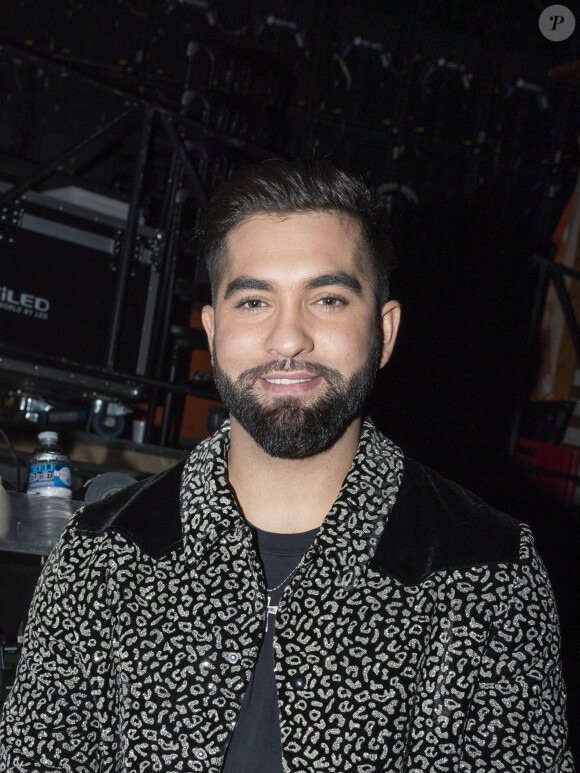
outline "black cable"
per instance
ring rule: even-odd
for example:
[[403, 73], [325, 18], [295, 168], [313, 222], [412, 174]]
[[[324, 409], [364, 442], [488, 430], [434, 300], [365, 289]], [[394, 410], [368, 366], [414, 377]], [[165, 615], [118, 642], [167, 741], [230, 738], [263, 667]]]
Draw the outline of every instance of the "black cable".
[[20, 464], [14, 448], [14, 447], [4, 431], [0, 427], [0, 434], [4, 440], [12, 457], [14, 464], [16, 476], [16, 491], [20, 492], [21, 485], [20, 468]]

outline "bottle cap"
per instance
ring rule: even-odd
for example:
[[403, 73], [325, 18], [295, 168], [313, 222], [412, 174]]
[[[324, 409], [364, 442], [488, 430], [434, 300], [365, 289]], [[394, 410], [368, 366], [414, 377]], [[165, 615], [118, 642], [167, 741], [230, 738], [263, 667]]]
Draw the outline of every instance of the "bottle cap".
[[43, 431], [38, 434], [38, 439], [41, 440], [47, 439], [46, 440], [57, 442], [58, 440], [58, 433], [53, 431]]

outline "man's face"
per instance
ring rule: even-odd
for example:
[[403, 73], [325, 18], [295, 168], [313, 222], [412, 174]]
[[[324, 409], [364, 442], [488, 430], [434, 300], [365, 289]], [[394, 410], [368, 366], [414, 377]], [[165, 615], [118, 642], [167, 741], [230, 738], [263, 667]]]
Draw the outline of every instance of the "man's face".
[[386, 303], [378, 322], [371, 282], [356, 262], [357, 231], [353, 225], [330, 213], [300, 213], [281, 218], [263, 215], [254, 216], [231, 232], [228, 241], [228, 265], [216, 295], [216, 308], [205, 307], [202, 316], [211, 346], [216, 385], [232, 416], [268, 454], [282, 458], [300, 458], [321, 452], [332, 445], [357, 416], [373, 384], [377, 368], [385, 364], [393, 348], [400, 310], [395, 302]]

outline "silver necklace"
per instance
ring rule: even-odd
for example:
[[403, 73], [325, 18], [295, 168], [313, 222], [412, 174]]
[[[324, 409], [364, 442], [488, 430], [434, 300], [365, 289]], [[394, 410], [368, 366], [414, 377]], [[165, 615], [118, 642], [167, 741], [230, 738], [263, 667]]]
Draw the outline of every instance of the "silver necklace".
[[300, 566], [303, 560], [304, 556], [303, 556], [300, 561], [296, 566], [282, 582], [273, 588], [268, 588], [266, 589], [268, 593], [272, 593], [282, 587], [296, 572]]
[[301, 565], [304, 559], [304, 554], [300, 561], [296, 566], [282, 582], [273, 588], [266, 588], [268, 596], [267, 597], [266, 624], [266, 631], [268, 631], [269, 621], [270, 615], [277, 616], [278, 605], [273, 605], [271, 602], [271, 594], [286, 584], [297, 571]]

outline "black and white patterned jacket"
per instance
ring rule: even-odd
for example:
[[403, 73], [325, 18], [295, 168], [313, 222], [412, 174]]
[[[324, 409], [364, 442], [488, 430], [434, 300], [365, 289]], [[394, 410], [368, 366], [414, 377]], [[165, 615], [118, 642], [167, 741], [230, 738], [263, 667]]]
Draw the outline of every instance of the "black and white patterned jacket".
[[[573, 761], [567, 748], [557, 620], [550, 585], [526, 527], [486, 506], [481, 500], [408, 459], [367, 420], [355, 459], [337, 500], [279, 606], [275, 640], [275, 667], [285, 770], [297, 773], [460, 771], [484, 772], [573, 771]], [[230, 435], [227, 424], [177, 467], [78, 512], [50, 557], [35, 594], [16, 683], [4, 714], [0, 740], [0, 771], [66, 771], [72, 773], [219, 771], [262, 640], [266, 617], [264, 580], [251, 535], [227, 483], [226, 455]]]

